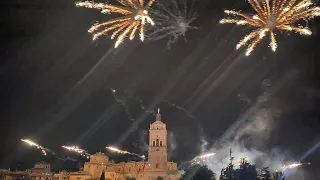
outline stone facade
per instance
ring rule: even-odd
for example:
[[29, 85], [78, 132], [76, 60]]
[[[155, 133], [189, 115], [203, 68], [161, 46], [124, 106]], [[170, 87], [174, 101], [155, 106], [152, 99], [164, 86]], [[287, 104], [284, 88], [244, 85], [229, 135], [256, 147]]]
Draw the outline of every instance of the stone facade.
[[[100, 152], [90, 156], [90, 161], [85, 163], [82, 171], [75, 173], [71, 173], [67, 176], [69, 180], [77, 180], [96, 179], [100, 179], [102, 172], [105, 172], [105, 180], [125, 180], [127, 176], [134, 178], [138, 180], [156, 180], [160, 179], [167, 180], [176, 180], [180, 178], [180, 174], [177, 169], [177, 164], [173, 162], [168, 162], [167, 155], [167, 133], [166, 124], [161, 121], [161, 115], [158, 109], [158, 113], [156, 116], [156, 121], [150, 125], [149, 136], [149, 144], [148, 161], [133, 162], [121, 163], [112, 163], [109, 159], [105, 154]], [[63, 180], [65, 179], [59, 178], [59, 180]]]

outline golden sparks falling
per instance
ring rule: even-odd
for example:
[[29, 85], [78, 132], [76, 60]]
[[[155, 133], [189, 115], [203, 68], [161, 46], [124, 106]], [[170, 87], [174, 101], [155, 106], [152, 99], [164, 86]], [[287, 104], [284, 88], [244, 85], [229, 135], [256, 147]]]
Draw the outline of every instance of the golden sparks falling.
[[28, 139], [21, 139], [21, 141], [27, 144], [32, 147], [35, 147], [40, 150], [43, 154], [44, 155], [46, 156], [47, 154], [46, 149], [43, 147]]
[[201, 159], [205, 159], [213, 156], [217, 153], [207, 153], [205, 154], [199, 155], [193, 158], [191, 161], [192, 165], [194, 163], [199, 163]]
[[302, 163], [295, 163], [285, 166], [282, 167], [281, 170], [284, 171], [288, 169], [292, 169], [297, 167], [302, 166]]
[[253, 16], [242, 13], [238, 11], [228, 10], [224, 10], [227, 15], [233, 16], [233, 18], [227, 18], [220, 21], [221, 24], [229, 23], [233, 23], [239, 25], [246, 25], [255, 27], [257, 29], [253, 31], [246, 36], [237, 44], [236, 49], [238, 49], [244, 45], [248, 43], [248, 47], [246, 51], [246, 55], [249, 56], [259, 42], [269, 33], [270, 37], [270, 48], [274, 51], [276, 51], [278, 45], [275, 36], [274, 30], [278, 29], [284, 31], [293, 31], [301, 34], [302, 35], [310, 35], [312, 34], [311, 30], [306, 27], [303, 27], [299, 25], [294, 25], [297, 21], [303, 19], [307, 20], [315, 17], [316, 16], [320, 16], [320, 7], [314, 6], [311, 0], [247, 0], [255, 11], [256, 15], [255, 13]]
[[86, 152], [86, 151], [82, 149], [77, 146], [62, 146], [62, 148], [63, 148], [70, 151], [74, 152], [84, 157], [89, 158], [90, 154]]
[[118, 148], [110, 146], [109, 146], [105, 148], [107, 148], [107, 149], [113, 152], [121, 154], [127, 154], [137, 156], [143, 159], [145, 159], [145, 156], [144, 155], [140, 155], [135, 153], [130, 152], [118, 149]]
[[109, 146], [105, 148], [109, 149], [108, 150], [121, 154], [128, 154], [137, 155], [135, 153], [131, 153], [127, 151], [124, 151], [114, 147]]
[[151, 0], [147, 3], [143, 0], [117, 0], [121, 5], [118, 6], [109, 4], [100, 3], [96, 3], [88, 1], [82, 2], [77, 2], [75, 6], [81, 7], [92, 8], [101, 10], [101, 13], [105, 14], [108, 13], [118, 13], [124, 16], [117, 18], [101, 23], [97, 23], [92, 26], [87, 32], [93, 33], [93, 40], [99, 39], [98, 38], [103, 35], [107, 35], [109, 32], [114, 31], [111, 35], [111, 39], [117, 38], [115, 45], [115, 49], [119, 46], [128, 35], [130, 40], [134, 39], [136, 34], [137, 30], [140, 31], [140, 40], [144, 42], [144, 36], [145, 26], [146, 22], [154, 25], [152, 18], [148, 14], [148, 10], [156, 0]]

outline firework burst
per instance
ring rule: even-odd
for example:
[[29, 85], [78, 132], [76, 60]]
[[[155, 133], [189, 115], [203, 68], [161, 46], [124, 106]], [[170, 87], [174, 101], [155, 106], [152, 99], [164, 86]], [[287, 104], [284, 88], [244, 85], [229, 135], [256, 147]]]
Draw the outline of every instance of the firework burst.
[[181, 0], [170, 0], [172, 1], [161, 2], [157, 1], [156, 8], [151, 11], [151, 13], [155, 20], [155, 26], [154, 31], [150, 33], [149, 38], [153, 40], [157, 40], [167, 38], [169, 39], [167, 44], [168, 48], [180, 38], [178, 37], [184, 37], [187, 31], [191, 29], [198, 29], [190, 25], [197, 17], [196, 13], [194, 13], [193, 9], [195, 0], [188, 4], [187, 1]]
[[223, 19], [219, 22], [223, 24], [228, 23], [234, 23], [238, 25], [246, 25], [251, 26], [257, 28], [246, 36], [237, 44], [236, 48], [238, 49], [244, 45], [248, 43], [248, 47], [246, 51], [246, 55], [249, 56], [259, 42], [265, 37], [267, 33], [270, 35], [270, 48], [275, 52], [277, 48], [276, 34], [273, 32], [277, 29], [283, 31], [293, 31], [301, 34], [302, 35], [310, 35], [312, 34], [311, 30], [306, 27], [303, 27], [299, 25], [295, 25], [293, 24], [302, 19], [310, 19], [316, 16], [320, 16], [320, 8], [313, 6], [313, 3], [309, 0], [248, 0], [249, 3], [255, 11], [256, 14], [252, 15], [248, 15], [237, 11], [229, 10], [225, 10], [225, 14], [229, 15], [234, 17], [232, 18]]
[[155, 0], [151, 0], [147, 3], [145, 3], [145, 0], [117, 0], [121, 5], [118, 6], [109, 4], [100, 3], [96, 3], [88, 1], [82, 2], [77, 2], [75, 6], [81, 7], [92, 8], [101, 10], [101, 13], [118, 13], [124, 16], [117, 18], [101, 23], [94, 24], [87, 32], [93, 33], [93, 40], [99, 39], [98, 38], [103, 35], [107, 35], [109, 32], [114, 31], [111, 35], [111, 39], [117, 38], [115, 45], [115, 49], [119, 46], [128, 35], [130, 40], [134, 39], [136, 33], [140, 26], [140, 37], [141, 41], [144, 41], [144, 29], [146, 22], [154, 25], [152, 18], [148, 14], [148, 9], [151, 7]]

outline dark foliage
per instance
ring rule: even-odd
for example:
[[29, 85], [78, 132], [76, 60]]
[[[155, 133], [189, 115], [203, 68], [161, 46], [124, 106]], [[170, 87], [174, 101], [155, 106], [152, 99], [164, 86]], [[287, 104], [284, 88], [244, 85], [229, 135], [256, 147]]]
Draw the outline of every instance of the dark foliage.
[[262, 168], [259, 174], [259, 179], [262, 180], [273, 180], [271, 173], [269, 169], [269, 167], [264, 167], [266, 168]]
[[215, 175], [207, 166], [195, 165], [190, 168], [182, 175], [181, 180], [215, 180]]
[[105, 180], [105, 172], [103, 171], [101, 175], [100, 180]]

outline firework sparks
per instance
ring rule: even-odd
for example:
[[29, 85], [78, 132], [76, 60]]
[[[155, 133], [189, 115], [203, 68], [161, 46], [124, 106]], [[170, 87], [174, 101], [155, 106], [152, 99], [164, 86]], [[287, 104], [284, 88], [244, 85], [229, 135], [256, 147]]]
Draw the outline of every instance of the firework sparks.
[[189, 29], [198, 29], [195, 27], [191, 26], [191, 24], [198, 16], [193, 12], [193, 8], [195, 0], [193, 0], [189, 8], [187, 1], [177, 0], [169, 0], [170, 5], [165, 5], [169, 2], [164, 3], [160, 3], [158, 0], [157, 6], [157, 10], [154, 9], [151, 13], [155, 20], [155, 30], [149, 35], [150, 39], [157, 40], [161, 39], [168, 38], [169, 40], [167, 44], [168, 48], [180, 38], [178, 37], [184, 37], [186, 33]]
[[35, 147], [40, 150], [43, 154], [44, 155], [46, 156], [47, 154], [47, 149], [43, 147], [28, 139], [21, 139], [21, 141], [29, 145], [30, 146]]
[[109, 146], [105, 148], [109, 149], [108, 150], [121, 154], [130, 154], [134, 155], [136, 154], [126, 151], [124, 151], [114, 147]]
[[117, 91], [116, 90], [111, 88], [113, 98], [120, 104], [122, 105], [125, 111], [128, 116], [128, 118], [132, 121], [134, 121], [135, 120], [129, 110], [129, 108], [125, 100], [122, 99], [116, 95]]
[[248, 161], [249, 158], [245, 157], [241, 158], [237, 161], [237, 164], [241, 164], [247, 161]]
[[275, 36], [277, 35], [273, 32], [277, 29], [283, 31], [293, 31], [301, 34], [302, 35], [310, 35], [312, 34], [311, 30], [306, 27], [298, 26], [293, 24], [302, 19], [310, 19], [316, 16], [320, 16], [320, 7], [315, 7], [311, 1], [312, 0], [272, 0], [272, 4], [270, 0], [248, 0], [249, 3], [256, 12], [253, 16], [242, 13], [238, 11], [228, 10], [224, 10], [227, 15], [233, 16], [233, 18], [222, 19], [220, 22], [222, 24], [229, 23], [233, 23], [239, 25], [246, 25], [251, 26], [257, 28], [246, 36], [237, 44], [236, 49], [238, 49], [244, 45], [248, 43], [248, 47], [246, 51], [246, 55], [249, 56], [256, 46], [266, 35], [268, 33], [270, 36], [270, 48], [274, 51], [276, 51], [278, 45]]
[[151, 7], [155, 0], [151, 0], [147, 3], [143, 0], [117, 0], [122, 5], [118, 6], [109, 4], [100, 3], [96, 3], [88, 1], [82, 2], [77, 2], [75, 6], [82, 7], [93, 8], [101, 10], [102, 13], [118, 13], [123, 15], [122, 17], [116, 18], [102, 23], [98, 23], [92, 26], [87, 32], [93, 33], [93, 40], [97, 40], [100, 36], [105, 35], [112, 31], [111, 39], [117, 37], [117, 41], [115, 43], [115, 49], [119, 46], [128, 35], [130, 40], [134, 39], [137, 30], [140, 26], [140, 40], [144, 42], [144, 29], [146, 22], [154, 25], [152, 18], [148, 14], [148, 9]]
[[297, 167], [302, 166], [302, 163], [295, 163], [285, 166], [282, 167], [281, 170], [284, 171], [288, 169], [292, 169]]
[[86, 151], [82, 149], [77, 146], [62, 146], [62, 148], [63, 148], [70, 151], [74, 152], [84, 157], [89, 158], [90, 156], [90, 154]]
[[115, 152], [121, 154], [127, 154], [137, 156], [143, 159], [145, 159], [145, 156], [144, 155], [140, 155], [135, 153], [132, 153], [127, 151], [121, 150], [115, 147], [108, 146], [107, 148], [106, 146], [107, 149], [113, 152]]
[[201, 155], [197, 156], [190, 161], [193, 163], [199, 163], [201, 159], [205, 159], [213, 156], [217, 153], [208, 153]]

